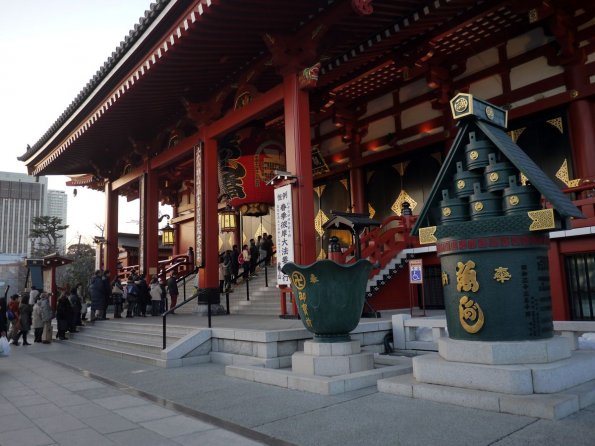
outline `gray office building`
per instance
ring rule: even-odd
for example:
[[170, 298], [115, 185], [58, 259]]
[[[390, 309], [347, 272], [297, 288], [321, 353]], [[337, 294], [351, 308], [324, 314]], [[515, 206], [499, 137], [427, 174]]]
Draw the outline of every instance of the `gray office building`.
[[[60, 190], [49, 190], [47, 197], [47, 212], [44, 214], [53, 217], [57, 217], [61, 219], [63, 224], [67, 224], [67, 196], [65, 192]], [[58, 239], [57, 244], [57, 249], [60, 254], [65, 254], [66, 231], [60, 231], [62, 238]]]

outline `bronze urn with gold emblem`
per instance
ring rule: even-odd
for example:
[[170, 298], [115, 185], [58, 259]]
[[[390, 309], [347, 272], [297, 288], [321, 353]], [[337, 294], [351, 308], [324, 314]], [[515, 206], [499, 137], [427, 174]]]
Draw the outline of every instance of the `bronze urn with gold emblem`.
[[305, 266], [290, 262], [284, 265], [282, 269], [283, 273], [289, 276], [294, 297], [296, 301], [300, 316], [305, 328], [312, 333], [314, 342], [346, 342], [350, 340], [349, 334], [358, 324], [364, 307], [366, 286], [369, 274], [373, 266], [368, 260], [362, 259], [352, 264], [340, 264], [330, 260], [320, 260]]

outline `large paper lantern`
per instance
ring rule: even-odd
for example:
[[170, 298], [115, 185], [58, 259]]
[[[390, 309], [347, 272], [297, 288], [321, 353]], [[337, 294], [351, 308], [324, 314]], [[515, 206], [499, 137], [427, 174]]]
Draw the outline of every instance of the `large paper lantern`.
[[219, 166], [220, 194], [229, 196], [228, 203], [245, 215], [254, 216], [261, 216], [269, 213], [269, 206], [274, 203], [274, 187], [266, 184], [274, 175], [274, 170], [285, 170], [285, 150], [281, 132], [264, 129], [262, 126], [255, 125], [238, 130], [225, 136], [219, 145]]

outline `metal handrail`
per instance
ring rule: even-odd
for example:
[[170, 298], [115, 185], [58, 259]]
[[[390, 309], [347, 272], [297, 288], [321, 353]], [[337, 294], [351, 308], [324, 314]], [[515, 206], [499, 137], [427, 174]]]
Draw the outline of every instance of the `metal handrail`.
[[[245, 280], [246, 288], [246, 300], [248, 301], [250, 300], [249, 285], [250, 280]], [[269, 288], [268, 287], [268, 269], [266, 263], [265, 264], [264, 268], [265, 274], [265, 287]], [[256, 267], [264, 262], [266, 262], [267, 258], [260, 260], [256, 263]], [[277, 251], [273, 251], [271, 255], [271, 259], [277, 252]]]
[[166, 311], [162, 314], [163, 328], [163, 349], [167, 348], [166, 347], [166, 317], [170, 314], [177, 309], [198, 298], [199, 294], [197, 292], [196, 294], [172, 308]]

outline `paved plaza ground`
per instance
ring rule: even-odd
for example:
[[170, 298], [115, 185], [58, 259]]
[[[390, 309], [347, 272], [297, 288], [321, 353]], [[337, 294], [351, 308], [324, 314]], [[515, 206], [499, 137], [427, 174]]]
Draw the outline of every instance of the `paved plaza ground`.
[[595, 446], [595, 405], [559, 422], [483, 411], [378, 393], [373, 387], [334, 396], [312, 394], [226, 377], [222, 365], [206, 364], [173, 369], [158, 368], [70, 347], [66, 343], [55, 342], [49, 346], [37, 344], [27, 347], [14, 347], [11, 357], [0, 359], [0, 446], [40, 445], [210, 445], [421, 445], [460, 446], [507, 445], [556, 445]]

